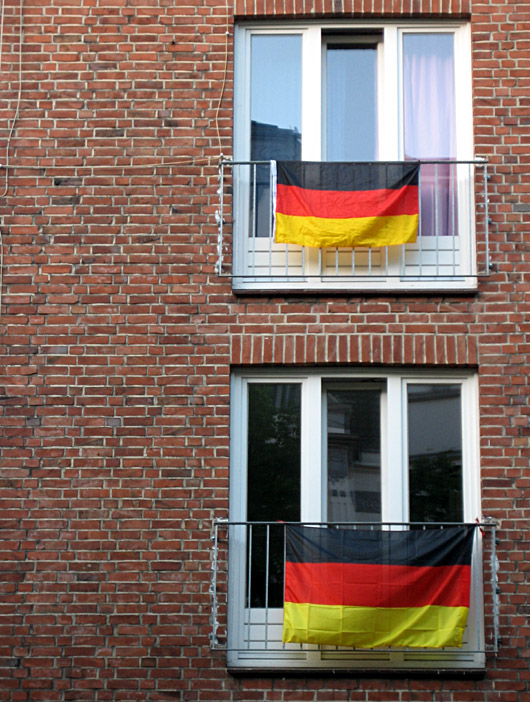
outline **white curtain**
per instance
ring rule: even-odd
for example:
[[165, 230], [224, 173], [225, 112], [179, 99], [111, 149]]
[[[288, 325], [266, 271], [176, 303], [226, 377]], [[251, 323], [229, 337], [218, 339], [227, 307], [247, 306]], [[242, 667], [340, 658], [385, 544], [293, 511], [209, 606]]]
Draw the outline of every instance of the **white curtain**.
[[[404, 130], [405, 159], [448, 161], [456, 158], [456, 122], [453, 35], [449, 33], [431, 34], [408, 33], [404, 35], [403, 45]], [[436, 235], [457, 235], [456, 167], [449, 163], [437, 163], [422, 166], [420, 174], [421, 182], [421, 235]]]

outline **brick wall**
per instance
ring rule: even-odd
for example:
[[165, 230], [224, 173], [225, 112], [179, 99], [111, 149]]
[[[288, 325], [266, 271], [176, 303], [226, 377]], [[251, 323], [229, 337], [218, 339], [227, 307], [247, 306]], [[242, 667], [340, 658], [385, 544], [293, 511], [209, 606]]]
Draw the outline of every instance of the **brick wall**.
[[236, 16], [274, 17], [341, 16], [375, 16], [394, 17], [429, 16], [438, 18], [452, 16], [469, 15], [471, 3], [467, 0], [235, 0], [235, 6], [234, 11]]
[[[5, 0], [0, 91], [0, 161], [5, 167], [8, 140], [11, 166], [0, 204], [3, 262], [0, 340], [2, 354], [0, 516], [3, 539], [0, 586], [0, 702], [222, 700], [399, 702], [528, 702], [528, 530], [529, 459], [528, 384], [530, 262], [528, 245], [530, 104], [529, 11], [526, 3], [431, 0], [237, 0], [235, 7], [216, 0]], [[478, 365], [481, 397], [481, 450], [484, 513], [500, 521], [501, 650], [488, 658], [487, 675], [479, 679], [230, 677], [221, 652], [211, 653], [208, 640], [212, 517], [228, 514], [229, 376], [231, 363]], [[362, 14], [466, 15], [472, 12], [476, 152], [491, 162], [490, 202], [493, 269], [476, 296], [234, 297], [228, 279], [215, 275], [218, 155], [231, 153], [232, 16]], [[226, 27], [230, 30], [227, 81], [224, 87]], [[22, 40], [22, 70], [19, 75], [19, 36]]]

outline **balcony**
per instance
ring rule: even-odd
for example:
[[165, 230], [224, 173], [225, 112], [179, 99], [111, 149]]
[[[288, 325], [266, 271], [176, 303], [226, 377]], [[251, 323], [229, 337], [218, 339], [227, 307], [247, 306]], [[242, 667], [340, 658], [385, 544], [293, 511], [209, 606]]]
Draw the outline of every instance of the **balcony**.
[[[365, 649], [307, 644], [282, 644], [286, 524], [275, 522], [232, 522], [220, 520], [214, 524], [214, 535], [211, 592], [212, 648], [226, 650], [228, 666], [236, 670], [254, 669], [309, 670], [341, 669], [362, 670], [395, 670], [478, 671], [484, 669], [486, 652], [496, 654], [498, 637], [498, 599], [496, 581], [495, 526], [489, 523], [477, 525], [474, 542], [471, 575], [471, 600], [467, 625], [462, 648], [420, 648]], [[349, 523], [341, 526], [353, 529], [375, 529], [444, 528], [443, 524]]]
[[278, 244], [274, 241], [273, 174], [270, 161], [240, 162], [223, 161], [220, 167], [220, 207], [217, 217], [219, 227], [217, 269], [218, 275], [231, 277], [233, 290], [250, 292], [279, 291], [445, 291], [473, 291], [477, 286], [478, 277], [488, 275], [489, 268], [487, 164], [484, 160], [471, 161], [436, 161], [420, 162], [420, 221], [417, 241], [412, 244], [371, 248], [334, 248], [318, 249], [289, 244]]

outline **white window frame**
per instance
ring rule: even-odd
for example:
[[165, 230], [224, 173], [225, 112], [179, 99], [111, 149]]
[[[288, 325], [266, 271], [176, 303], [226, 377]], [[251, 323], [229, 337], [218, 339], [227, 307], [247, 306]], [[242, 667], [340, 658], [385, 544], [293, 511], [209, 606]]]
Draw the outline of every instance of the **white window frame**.
[[[408, 522], [408, 506], [407, 385], [416, 383], [461, 385], [461, 395], [463, 502], [463, 520], [469, 523], [481, 518], [480, 493], [478, 405], [478, 379], [472, 373], [399, 370], [378, 371], [342, 369], [297, 371], [292, 368], [270, 371], [247, 371], [233, 373], [231, 391], [230, 522], [247, 522], [248, 385], [252, 383], [300, 383], [301, 390], [301, 520], [311, 522], [325, 521], [326, 503], [324, 386], [329, 383], [376, 381], [381, 388], [381, 505], [383, 522]], [[281, 609], [262, 610], [245, 608], [244, 597], [246, 562], [246, 531], [244, 526], [230, 526], [230, 539], [228, 622], [228, 666], [236, 668], [271, 668], [286, 669], [309, 668], [390, 669], [481, 670], [485, 665], [483, 619], [483, 599], [480, 537], [477, 530], [477, 549], [473, 564], [472, 598], [463, 649], [366, 651], [355, 649], [321, 650], [315, 645], [288, 646], [279, 651], [277, 645], [283, 614]], [[271, 632], [265, 636], [275, 643], [273, 650], [255, 650], [245, 637], [251, 617], [261, 632], [267, 627]]]
[[[403, 160], [403, 119], [402, 38], [405, 33], [451, 33], [454, 37], [456, 124], [456, 161], [470, 161], [474, 160], [471, 90], [471, 37], [469, 24], [458, 22], [387, 22], [343, 23], [331, 22], [315, 23], [287, 22], [280, 25], [268, 23], [236, 25], [235, 34], [234, 162], [247, 162], [250, 157], [250, 92], [251, 40], [254, 35], [300, 35], [302, 39], [302, 137], [301, 148], [302, 160], [321, 160], [324, 122], [322, 101], [324, 80], [323, 73], [325, 40], [322, 35], [327, 31], [340, 29], [353, 36], [356, 30], [383, 32], [378, 48], [378, 160]], [[321, 250], [308, 248], [303, 249], [305, 278], [269, 278], [253, 273], [255, 257], [266, 267], [271, 255], [268, 238], [247, 237], [250, 226], [248, 210], [249, 195], [248, 188], [234, 190], [234, 271], [247, 271], [242, 275], [236, 273], [233, 288], [243, 290], [280, 289], [336, 289], [457, 290], [476, 289], [477, 283], [476, 275], [473, 177], [470, 184], [468, 166], [457, 166], [458, 215], [459, 231], [457, 274], [440, 278], [426, 276], [400, 277], [402, 253], [400, 246], [384, 247], [379, 255], [387, 273], [381, 277], [339, 280], [335, 277], [332, 282], [319, 275], [321, 263]], [[280, 252], [291, 260], [293, 250], [272, 242], [272, 252]], [[441, 246], [448, 245], [447, 237], [427, 237], [431, 243], [438, 238]], [[250, 252], [248, 238], [253, 239]]]

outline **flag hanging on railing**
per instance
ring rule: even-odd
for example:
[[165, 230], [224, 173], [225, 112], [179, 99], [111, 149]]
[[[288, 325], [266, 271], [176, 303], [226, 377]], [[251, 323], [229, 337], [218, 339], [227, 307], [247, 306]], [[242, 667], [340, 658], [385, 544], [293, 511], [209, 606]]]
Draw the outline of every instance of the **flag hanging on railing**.
[[328, 247], [377, 247], [416, 242], [419, 218], [419, 164], [407, 162], [399, 163], [363, 163], [274, 161], [276, 190], [274, 197], [275, 223], [275, 242], [321, 248]]
[[283, 641], [356, 647], [360, 648], [413, 647], [441, 648], [447, 646], [461, 647], [469, 609], [471, 563], [474, 526], [404, 531], [358, 530], [318, 527], [287, 526]]

